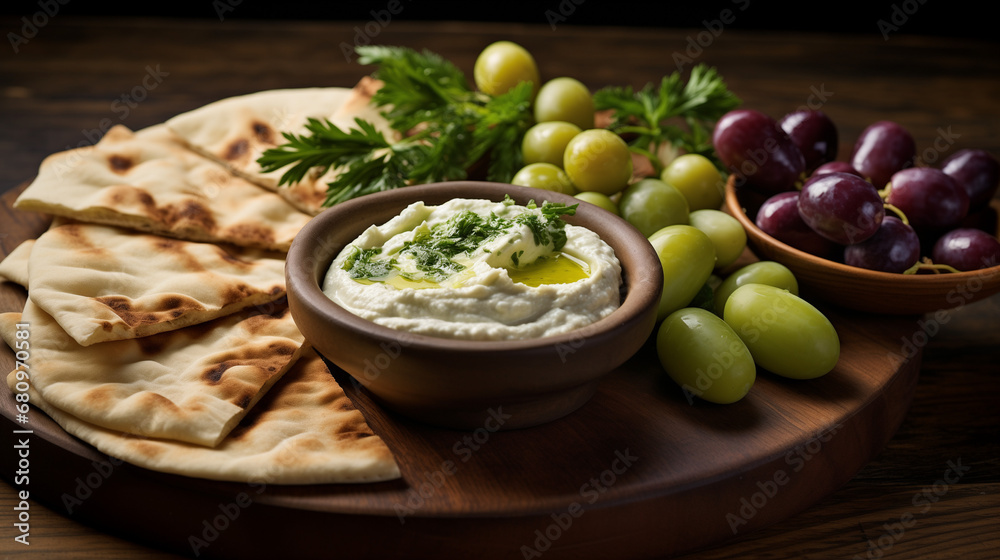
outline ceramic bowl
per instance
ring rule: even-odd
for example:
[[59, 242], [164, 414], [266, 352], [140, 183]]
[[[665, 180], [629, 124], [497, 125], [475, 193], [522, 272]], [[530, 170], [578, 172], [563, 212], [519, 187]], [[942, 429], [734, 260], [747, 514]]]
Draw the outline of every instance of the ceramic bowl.
[[[401, 415], [434, 425], [459, 429], [513, 429], [543, 424], [571, 413], [591, 398], [601, 378], [617, 368], [638, 351], [652, 332], [662, 285], [662, 272], [656, 252], [638, 230], [611, 213], [571, 197], [552, 192], [497, 183], [463, 181], [414, 186], [360, 197], [337, 205], [319, 214], [298, 234], [287, 255], [286, 276], [289, 305], [295, 321], [306, 338], [323, 356], [353, 377], [383, 406]], [[322, 279], [336, 255], [370, 225], [384, 223], [417, 200], [433, 206], [455, 198], [477, 198], [502, 201], [507, 194], [522, 206], [531, 200], [580, 204], [575, 215], [566, 217], [566, 222], [592, 229], [613, 248], [622, 265], [624, 287], [621, 307], [606, 317], [590, 325], [562, 335], [518, 341], [465, 341], [408, 333], [381, 326], [350, 313], [329, 299], [321, 290]]]
[[746, 231], [749, 247], [759, 259], [776, 261], [788, 267], [795, 275], [800, 285], [809, 291], [810, 297], [816, 297], [845, 308], [872, 313], [899, 315], [918, 315], [962, 306], [993, 295], [1000, 292], [1000, 266], [958, 273], [924, 274], [907, 275], [873, 271], [851, 266], [804, 252], [775, 239], [757, 227], [754, 220], [758, 209], [766, 197], [736, 187], [731, 177], [725, 192], [725, 209], [741, 223]]

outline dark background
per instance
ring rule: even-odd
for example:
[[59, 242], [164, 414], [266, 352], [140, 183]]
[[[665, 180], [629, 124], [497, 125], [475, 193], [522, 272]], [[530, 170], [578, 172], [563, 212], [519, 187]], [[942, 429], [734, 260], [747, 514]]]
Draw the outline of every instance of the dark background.
[[897, 27], [889, 32], [897, 34], [974, 37], [988, 39], [1000, 38], [991, 4], [981, 2], [933, 0], [880, 0], [861, 3], [839, 1], [769, 2], [762, 0], [667, 1], [545, 0], [501, 0], [496, 2], [407, 0], [378, 0], [366, 2], [313, 2], [298, 0], [271, 2], [248, 0], [201, 0], [197, 2], [176, 2], [65, 0], [7, 0], [0, 7], [0, 15], [23, 17], [39, 11], [42, 5], [58, 4], [60, 15], [105, 17], [118, 16], [145, 16], [216, 19], [254, 19], [353, 20], [364, 22], [373, 19], [373, 11], [385, 10], [392, 1], [402, 8], [394, 18], [405, 20], [498, 21], [548, 25], [557, 15], [556, 25], [604, 25], [676, 28], [705, 28], [728, 8], [739, 16], [725, 26], [732, 29], [834, 32], [881, 35], [888, 24]]

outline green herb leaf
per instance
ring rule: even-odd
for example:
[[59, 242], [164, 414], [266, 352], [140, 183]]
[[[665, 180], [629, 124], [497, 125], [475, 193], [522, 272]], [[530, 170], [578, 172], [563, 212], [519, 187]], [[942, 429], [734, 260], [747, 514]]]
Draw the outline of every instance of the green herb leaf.
[[658, 85], [648, 84], [637, 92], [629, 87], [606, 87], [594, 93], [594, 101], [596, 110], [614, 110], [610, 130], [633, 136], [629, 143], [631, 150], [650, 158], [657, 175], [662, 171], [662, 164], [655, 155], [662, 144], [668, 142], [688, 152], [700, 153], [711, 158], [719, 168], [724, 169], [715, 156], [711, 146], [710, 133], [716, 121], [727, 112], [739, 106], [741, 100], [728, 90], [722, 78], [714, 68], [701, 64], [693, 68], [687, 81], [683, 80], [679, 72], [664, 77]]
[[404, 47], [384, 46], [357, 46], [360, 64], [378, 66], [372, 76], [383, 81], [383, 86], [374, 94], [373, 101], [379, 107], [386, 108], [384, 114], [395, 130], [406, 132], [425, 123], [437, 121], [452, 105], [470, 102], [476, 97], [465, 77], [459, 69], [438, 55], [427, 51], [419, 52]]
[[310, 134], [298, 135], [283, 133], [286, 143], [264, 151], [258, 161], [261, 165], [264, 172], [274, 171], [292, 165], [282, 176], [278, 184], [283, 185], [299, 182], [314, 168], [319, 168], [320, 172], [324, 172], [330, 167], [350, 162], [361, 156], [369, 155], [375, 150], [388, 148], [390, 145], [379, 131], [367, 121], [356, 119], [357, 128], [345, 131], [328, 122], [309, 117], [306, 128]]
[[362, 249], [355, 247], [354, 250], [346, 260], [343, 269], [348, 271], [349, 277], [353, 279], [376, 279], [388, 277], [397, 263], [394, 259], [375, 259], [382, 252], [381, 248]]
[[372, 74], [384, 84], [373, 96], [373, 103], [381, 108], [391, 127], [404, 138], [391, 143], [369, 122], [357, 120], [357, 130], [342, 130], [328, 121], [310, 120], [304, 135], [284, 134], [286, 143], [266, 151], [258, 161], [265, 172], [287, 168], [278, 184], [285, 185], [300, 182], [316, 168], [321, 174], [331, 168], [338, 169], [335, 178], [328, 186], [326, 206], [367, 194], [414, 184], [464, 179], [470, 167], [483, 158], [489, 158], [487, 180], [509, 182], [522, 163], [520, 147], [523, 134], [532, 123], [530, 84], [523, 84], [502, 95], [493, 97], [473, 90], [459, 69], [434, 53], [401, 47], [358, 46], [359, 62], [378, 66]]

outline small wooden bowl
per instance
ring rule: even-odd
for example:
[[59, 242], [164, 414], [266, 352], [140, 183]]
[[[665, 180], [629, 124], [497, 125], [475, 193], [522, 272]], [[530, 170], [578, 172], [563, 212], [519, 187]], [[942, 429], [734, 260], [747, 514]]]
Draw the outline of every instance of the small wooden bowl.
[[958, 307], [986, 298], [1000, 292], [1000, 265], [972, 272], [908, 275], [872, 271], [829, 260], [801, 251], [775, 239], [756, 226], [755, 219], [758, 208], [765, 198], [755, 193], [736, 188], [731, 176], [725, 194], [725, 209], [741, 223], [746, 231], [749, 247], [761, 260], [773, 260], [786, 266], [793, 272], [801, 286], [809, 290], [810, 295], [843, 307], [866, 312], [898, 315], [921, 314]]
[[[387, 408], [429, 424], [460, 429], [509, 429], [538, 425], [567, 415], [591, 398], [600, 379], [630, 358], [645, 342], [653, 330], [662, 286], [662, 272], [656, 252], [640, 232], [623, 220], [598, 207], [558, 193], [504, 184], [466, 181], [414, 186], [361, 197], [332, 207], [313, 219], [297, 236], [288, 253], [286, 269], [288, 300], [294, 319], [306, 338], [321, 354], [349, 374]], [[566, 334], [537, 339], [513, 341], [464, 341], [413, 334], [381, 326], [354, 315], [333, 302], [321, 291], [322, 280], [335, 256], [369, 226], [386, 222], [416, 200], [433, 206], [455, 198], [477, 198], [501, 201], [507, 194], [520, 205], [532, 200], [579, 204], [576, 215], [565, 218], [567, 222], [592, 229], [613, 248], [622, 265], [625, 290], [621, 307], [605, 318]]]

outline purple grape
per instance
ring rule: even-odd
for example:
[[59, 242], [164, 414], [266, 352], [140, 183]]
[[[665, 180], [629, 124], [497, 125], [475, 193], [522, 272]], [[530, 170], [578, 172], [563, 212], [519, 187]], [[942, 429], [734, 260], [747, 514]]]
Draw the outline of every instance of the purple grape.
[[823, 237], [840, 244], [847, 245], [862, 242], [877, 232], [884, 217], [884, 206], [878, 192], [872, 184], [852, 174], [834, 172], [812, 177], [804, 184], [798, 199], [797, 208], [804, 222]]
[[853, 167], [879, 189], [884, 188], [896, 171], [913, 166], [916, 153], [915, 141], [910, 133], [897, 123], [890, 121], [878, 121], [865, 129], [858, 138], [852, 151], [851, 162]]
[[939, 169], [924, 167], [915, 167], [896, 172], [891, 179], [891, 185], [886, 201], [904, 213], [914, 228], [950, 228], [956, 226], [967, 215], [969, 207], [969, 196], [956, 181]]
[[761, 206], [756, 216], [755, 223], [763, 231], [775, 239], [795, 248], [810, 254], [825, 258], [831, 255], [835, 246], [833, 242], [819, 235], [804, 222], [798, 212], [797, 203], [799, 191], [790, 191], [771, 196]]
[[969, 211], [972, 212], [984, 209], [996, 192], [1000, 183], [1000, 163], [985, 150], [973, 149], [962, 149], [947, 157], [941, 164], [942, 171], [953, 178], [969, 194], [970, 204]]
[[921, 250], [920, 240], [914, 230], [895, 216], [885, 216], [876, 234], [860, 243], [844, 247], [844, 262], [849, 265], [872, 270], [895, 273], [902, 273], [920, 260]]
[[761, 112], [747, 109], [738, 109], [725, 114], [717, 123], [713, 133], [713, 145], [719, 158], [737, 178], [739, 184], [768, 194], [792, 190], [805, 171], [805, 160], [800, 150], [773, 118]]
[[835, 124], [824, 112], [816, 110], [799, 110], [786, 115], [779, 121], [779, 125], [785, 131], [800, 150], [805, 160], [805, 171], [810, 173], [822, 164], [833, 161], [837, 154], [838, 146], [838, 134]]
[[935, 263], [949, 265], [961, 271], [975, 270], [1000, 265], [1000, 240], [981, 230], [969, 228], [959, 228], [942, 235], [935, 244], [932, 253], [932, 259]]
[[812, 176], [820, 175], [833, 172], [839, 172], [848, 173], [859, 177], [864, 178], [850, 163], [839, 161], [830, 161], [819, 166], [812, 172]]

